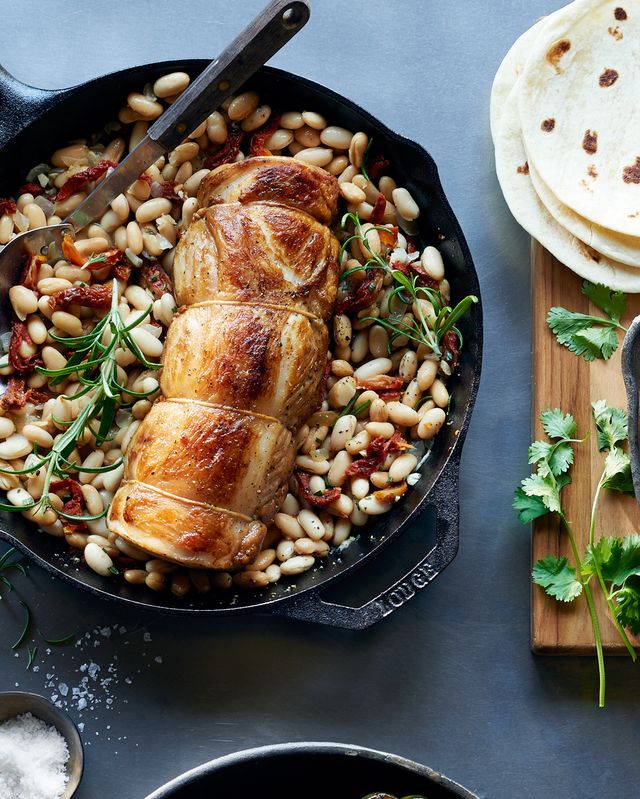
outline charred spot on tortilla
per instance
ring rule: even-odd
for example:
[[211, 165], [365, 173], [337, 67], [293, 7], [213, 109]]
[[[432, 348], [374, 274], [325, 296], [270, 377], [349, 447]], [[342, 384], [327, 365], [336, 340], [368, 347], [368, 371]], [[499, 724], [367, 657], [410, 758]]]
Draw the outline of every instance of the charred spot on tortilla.
[[547, 52], [546, 57], [547, 61], [552, 65], [558, 74], [562, 71], [559, 67], [559, 63], [561, 59], [571, 48], [571, 42], [567, 39], [562, 39], [554, 44]]
[[595, 180], [598, 176], [598, 174], [597, 169], [595, 164], [589, 164], [587, 170], [587, 174], [592, 178]]
[[552, 132], [555, 127], [555, 118], [546, 118], [541, 124], [541, 129], [545, 132]]
[[529, 166], [527, 161], [522, 165], [517, 167], [517, 173], [520, 174], [528, 175], [529, 173]]
[[625, 10], [621, 7], [617, 7], [614, 11], [614, 15], [616, 20], [622, 21], [627, 19], [627, 14]]
[[587, 129], [584, 134], [582, 143], [582, 147], [585, 152], [589, 154], [595, 154], [597, 150], [598, 135], [596, 131], [594, 131]]
[[599, 85], [602, 87], [610, 87], [618, 80], [619, 74], [616, 70], [607, 68], [600, 76], [599, 79]]
[[624, 38], [623, 35], [618, 26], [614, 27], [610, 27], [608, 28], [608, 32], [612, 37], [618, 41], [622, 40]]
[[628, 166], [624, 167], [623, 172], [623, 179], [624, 183], [631, 184], [640, 184], [640, 156], [636, 156], [635, 164]]

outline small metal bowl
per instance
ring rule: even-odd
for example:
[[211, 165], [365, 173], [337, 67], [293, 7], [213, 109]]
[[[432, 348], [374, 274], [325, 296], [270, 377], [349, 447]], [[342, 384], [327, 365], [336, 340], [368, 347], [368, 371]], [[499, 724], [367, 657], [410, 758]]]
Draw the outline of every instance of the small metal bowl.
[[59, 799], [70, 799], [75, 794], [81, 780], [84, 764], [84, 754], [82, 742], [76, 725], [67, 714], [45, 698], [36, 694], [25, 692], [2, 692], [0, 696], [0, 723], [26, 713], [30, 713], [56, 729], [65, 738], [69, 752], [69, 758], [67, 762], [67, 772], [68, 780], [65, 790]]

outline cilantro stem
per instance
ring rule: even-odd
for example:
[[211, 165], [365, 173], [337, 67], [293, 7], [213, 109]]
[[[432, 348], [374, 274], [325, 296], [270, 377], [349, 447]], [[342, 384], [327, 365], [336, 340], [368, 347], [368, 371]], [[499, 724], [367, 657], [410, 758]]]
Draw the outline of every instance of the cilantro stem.
[[621, 639], [630, 655], [634, 663], [637, 658], [637, 654], [617, 616], [616, 610], [605, 584], [599, 559], [595, 546], [595, 528], [597, 513], [597, 509], [601, 492], [606, 476], [606, 471], [604, 469], [596, 489], [593, 502], [590, 522], [589, 535], [589, 545], [594, 566], [598, 581], [610, 612], [611, 618]]
[[577, 580], [582, 584], [585, 597], [588, 606], [591, 619], [597, 656], [599, 679], [599, 707], [604, 707], [605, 703], [606, 683], [606, 675], [604, 661], [604, 656], [599, 622], [591, 590], [589, 585], [582, 576], [581, 567], [581, 562], [571, 527], [563, 512], [561, 510], [559, 514], [568, 536], [574, 557]]

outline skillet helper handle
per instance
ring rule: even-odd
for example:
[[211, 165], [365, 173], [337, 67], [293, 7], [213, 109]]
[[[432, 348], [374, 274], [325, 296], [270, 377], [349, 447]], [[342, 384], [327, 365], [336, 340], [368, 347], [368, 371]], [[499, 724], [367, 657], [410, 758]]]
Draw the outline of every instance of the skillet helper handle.
[[273, 0], [199, 76], [188, 89], [170, 107], [149, 130], [148, 136], [165, 150], [172, 150], [216, 108], [251, 77], [305, 25], [309, 18], [310, 10], [306, 0]]
[[[273, 609], [272, 614], [349, 629], [366, 629], [389, 615], [402, 606], [430, 583], [455, 557], [458, 547], [459, 520], [458, 459], [454, 458], [447, 465], [429, 493], [426, 503], [436, 508], [436, 545], [408, 573], [376, 597], [360, 607], [354, 608], [324, 601], [321, 597], [320, 590], [302, 594], [298, 599]], [[401, 537], [396, 545], [402, 546]]]
[[65, 90], [50, 90], [33, 87], [18, 80], [0, 65], [0, 149], [6, 145], [35, 119], [46, 108], [54, 104], [65, 95]]
[[311, 14], [307, 0], [273, 0], [243, 31], [193, 82], [150, 128], [146, 135], [124, 161], [99, 184], [84, 202], [64, 220], [79, 231], [104, 212], [112, 200], [131, 185], [139, 176], [166, 151], [172, 150], [206, 119], [208, 115], [247, 81], [306, 24]]

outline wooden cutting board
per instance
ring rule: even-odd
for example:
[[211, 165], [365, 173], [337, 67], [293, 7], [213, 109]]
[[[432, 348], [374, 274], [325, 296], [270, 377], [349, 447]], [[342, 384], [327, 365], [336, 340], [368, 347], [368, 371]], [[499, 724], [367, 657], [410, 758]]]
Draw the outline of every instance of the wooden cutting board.
[[[533, 439], [544, 438], [538, 416], [543, 409], [559, 407], [575, 416], [579, 438], [590, 432], [589, 440], [576, 447], [576, 461], [572, 469], [573, 483], [563, 491], [563, 503], [581, 553], [587, 542], [592, 497], [602, 471], [604, 457], [598, 452], [590, 402], [606, 398], [608, 405], [626, 408], [626, 399], [620, 367], [620, 346], [609, 361], [596, 360], [589, 363], [560, 346], [546, 324], [547, 311], [556, 304], [581, 313], [603, 314], [581, 293], [582, 279], [562, 265], [534, 240], [532, 250], [533, 341]], [[534, 584], [532, 599], [532, 650], [540, 654], [593, 654], [595, 650], [590, 619], [585, 601], [581, 598], [567, 605], [554, 601]], [[624, 535], [640, 531], [640, 508], [632, 496], [605, 491], [601, 499], [596, 535]], [[569, 544], [554, 514], [538, 520], [533, 525], [533, 562], [549, 554], [570, 556]], [[627, 654], [606, 611], [606, 605], [597, 584], [592, 581], [605, 651], [611, 654]], [[625, 326], [640, 312], [640, 295], [628, 295], [628, 311]], [[633, 642], [640, 648], [640, 637]]]

